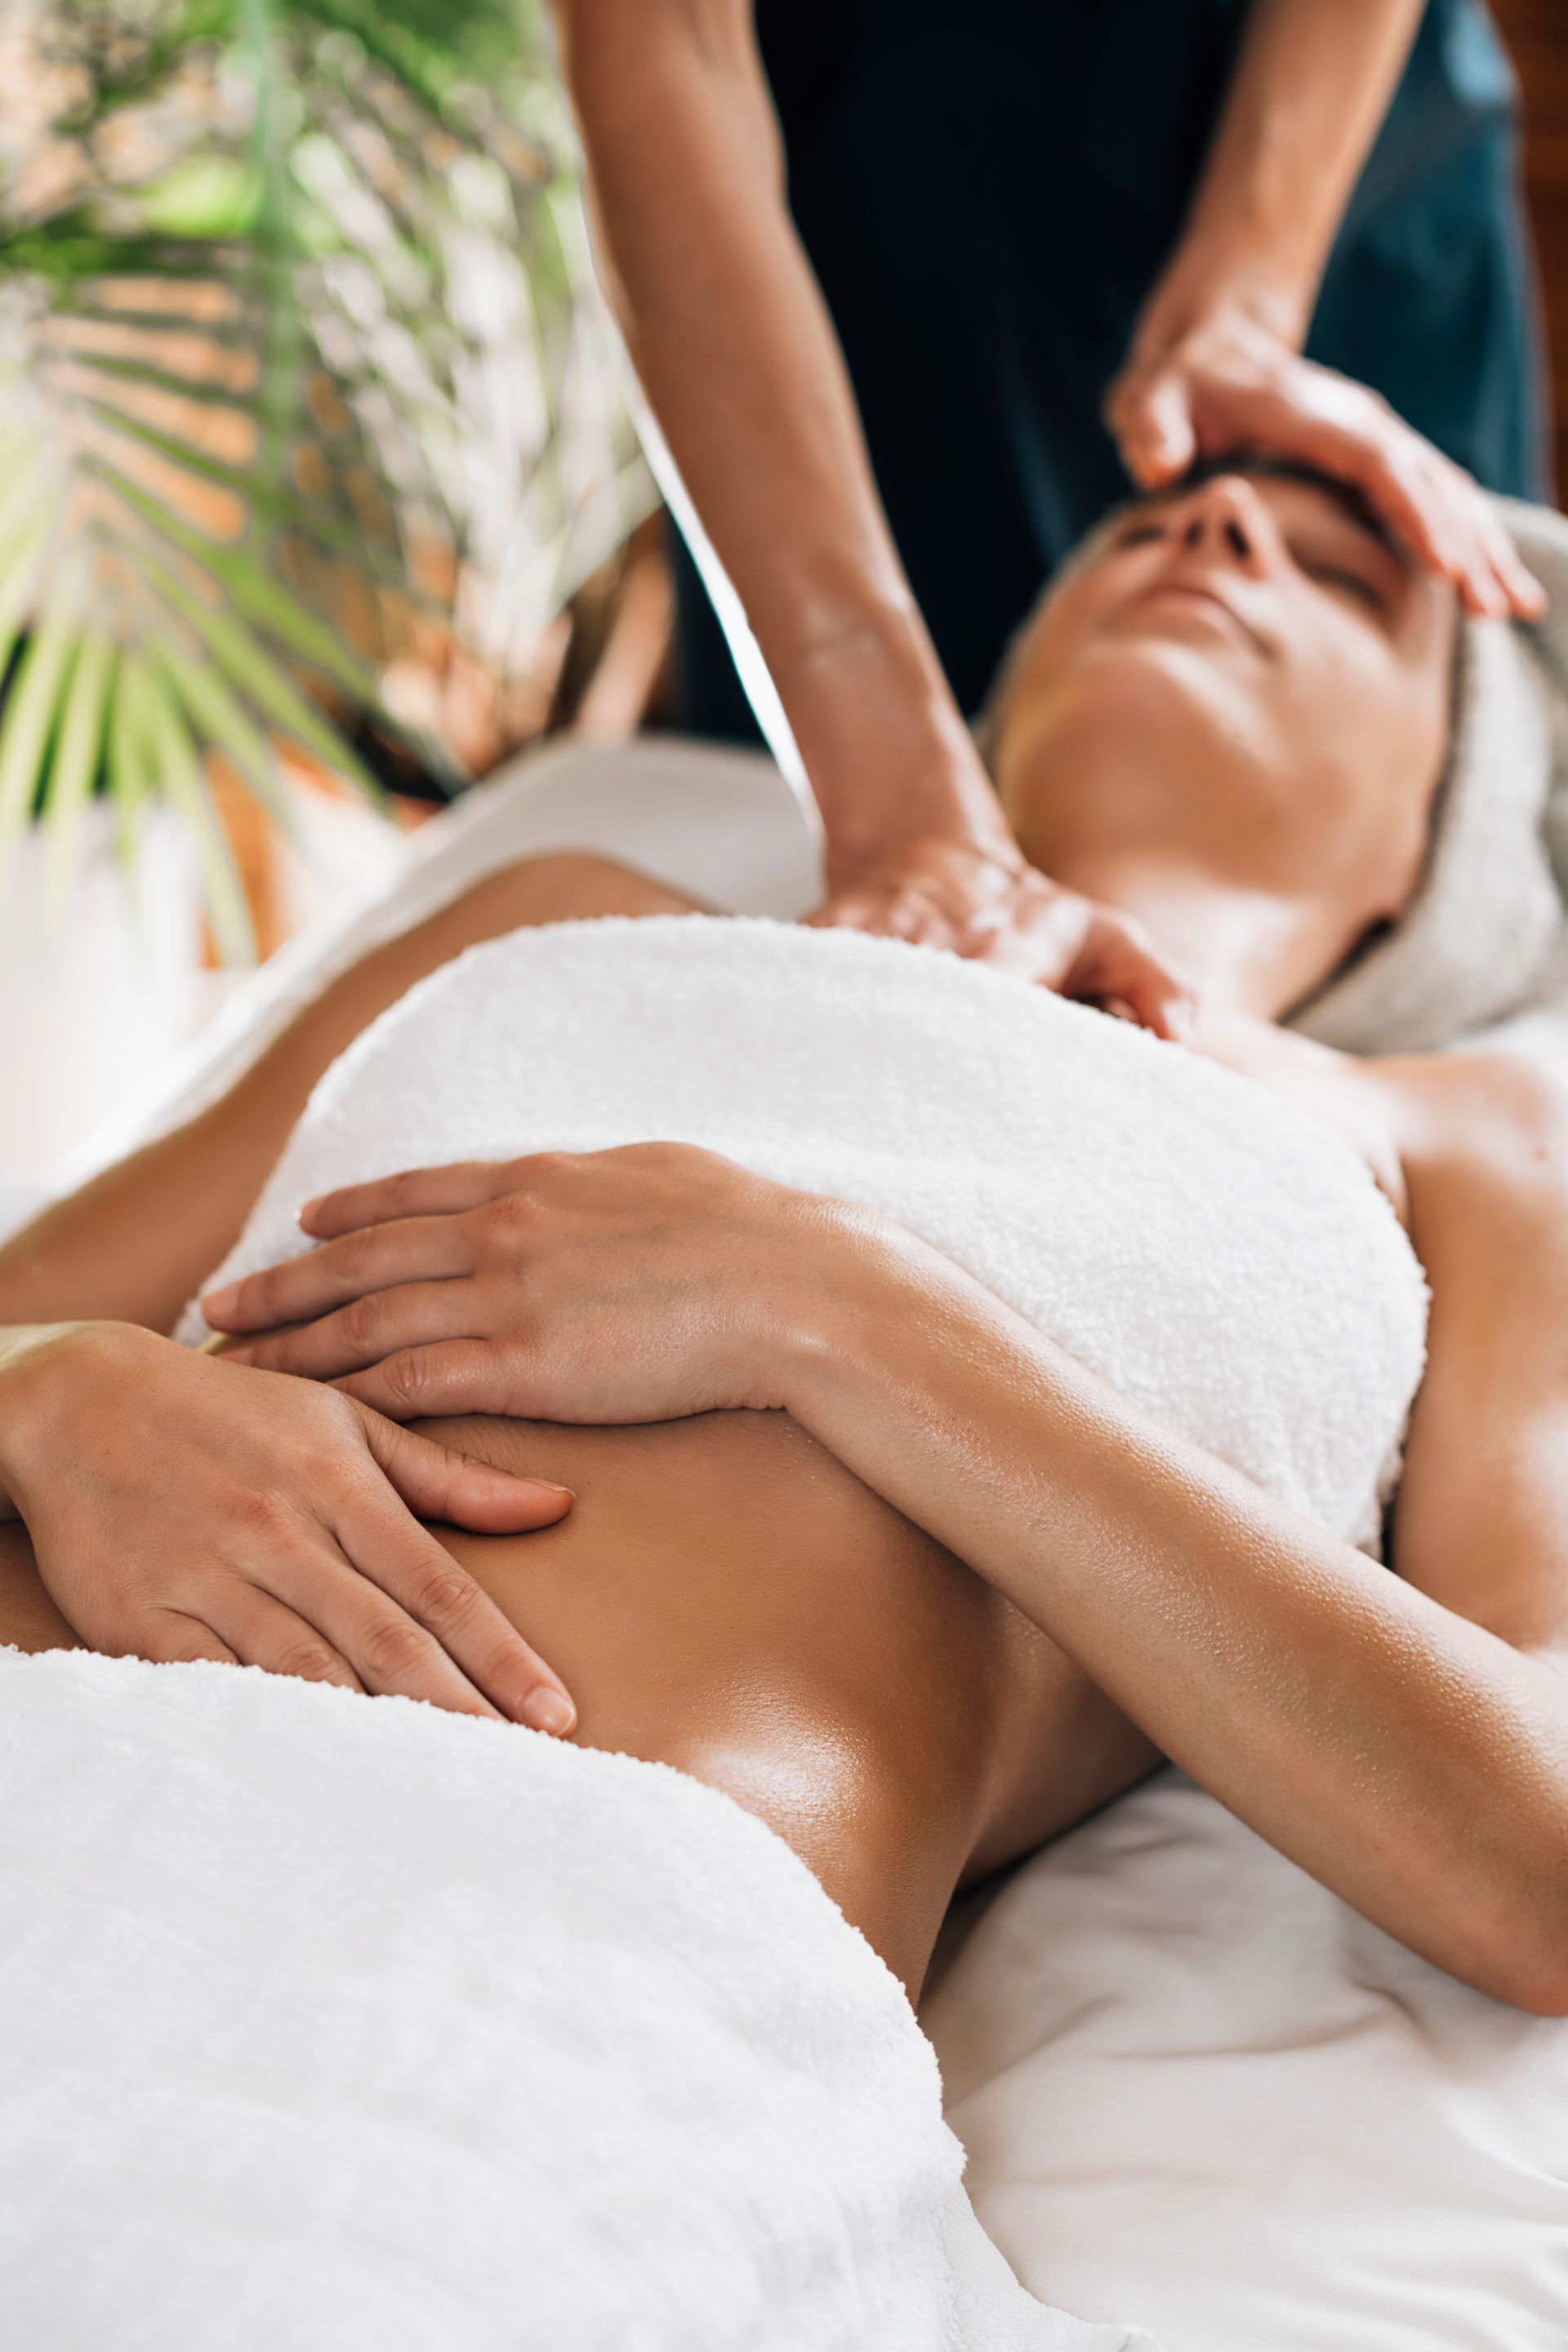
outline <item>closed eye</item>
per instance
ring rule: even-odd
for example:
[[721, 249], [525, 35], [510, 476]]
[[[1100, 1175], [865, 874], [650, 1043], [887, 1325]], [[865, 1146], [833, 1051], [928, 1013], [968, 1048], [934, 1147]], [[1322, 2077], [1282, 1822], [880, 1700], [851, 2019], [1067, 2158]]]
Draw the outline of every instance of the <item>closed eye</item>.
[[1380, 616], [1388, 610], [1385, 598], [1376, 584], [1359, 572], [1340, 565], [1300, 559], [1300, 567], [1310, 578], [1336, 592], [1348, 594]]

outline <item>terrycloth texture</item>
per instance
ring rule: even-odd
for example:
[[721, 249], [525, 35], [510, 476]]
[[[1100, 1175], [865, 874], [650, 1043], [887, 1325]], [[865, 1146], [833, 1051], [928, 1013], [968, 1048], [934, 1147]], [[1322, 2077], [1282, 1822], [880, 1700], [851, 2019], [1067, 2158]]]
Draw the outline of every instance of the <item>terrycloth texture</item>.
[[[1161, 2329], [1167, 2352], [1560, 2352], [1568, 2336], [1568, 2024], [1521, 2017], [1455, 1985], [1381, 1937], [1198, 1791], [1167, 1775], [1032, 1860], [979, 1921], [963, 1918], [963, 1951], [922, 2015], [934, 2036], [976, 2210], [1035, 2292], [1084, 2310], [1134, 2312]], [[591, 844], [727, 908], [793, 914], [817, 896], [805, 826], [787, 787], [766, 761], [687, 745], [641, 742], [607, 751], [572, 747], [528, 756], [413, 837], [415, 868], [395, 891], [277, 960], [249, 983], [216, 1047], [195, 1060], [153, 1131], [195, 1112], [352, 955], [514, 855]], [[1564, 1028], [1537, 1015], [1507, 1039], [1564, 1066]]]
[[1438, 1046], [1552, 993], [1561, 980], [1568, 868], [1568, 520], [1550, 509], [1499, 499], [1503, 519], [1551, 598], [1550, 613], [1539, 625], [1466, 619], [1458, 631], [1452, 734], [1447, 772], [1439, 788], [1427, 860], [1419, 889], [1399, 923], [1294, 1016], [1294, 1026], [1329, 1045], [1357, 1053], [1401, 1052]]
[[392, 883], [380, 876], [336, 908], [329, 920], [294, 937], [245, 982], [188, 1049], [158, 1100], [142, 1107], [136, 1119], [100, 1132], [59, 1175], [60, 1185], [76, 1184], [206, 1109], [258, 1058], [301, 1011], [357, 961], [449, 904], [478, 882], [519, 859], [585, 851], [632, 867], [695, 902], [728, 912], [798, 919], [824, 897], [820, 818], [764, 755], [662, 735], [599, 747], [559, 739], [518, 756], [405, 840], [406, 867]]
[[1139, 2330], [1084, 2325], [1031, 2301], [979, 2231], [959, 2186], [962, 2155], [942, 2118], [936, 2066], [900, 1987], [784, 1844], [726, 1798], [664, 1768], [556, 1744], [523, 1730], [234, 1669], [0, 1653], [0, 2337], [24, 2352], [1155, 2352]]
[[406, 1166], [551, 1148], [583, 1150], [654, 1138], [703, 1144], [785, 1181], [880, 1207], [931, 1241], [1141, 1404], [1339, 1536], [1370, 1544], [1423, 1360], [1426, 1288], [1402, 1230], [1365, 1169], [1340, 1141], [1259, 1088], [1138, 1031], [980, 966], [892, 941], [753, 920], [669, 918], [577, 923], [523, 932], [474, 949], [416, 989], [356, 1041], [319, 1087], [220, 1276], [223, 1280], [299, 1252], [298, 1206], [321, 1190]]

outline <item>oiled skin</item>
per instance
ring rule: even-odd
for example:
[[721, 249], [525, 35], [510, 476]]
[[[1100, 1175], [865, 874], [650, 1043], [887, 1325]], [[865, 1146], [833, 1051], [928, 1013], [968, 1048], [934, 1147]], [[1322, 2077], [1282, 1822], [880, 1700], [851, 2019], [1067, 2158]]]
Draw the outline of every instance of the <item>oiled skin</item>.
[[[741, 1412], [633, 1428], [593, 1429], [484, 1417], [419, 1424], [478, 1456], [572, 1486], [578, 1502], [559, 1528], [513, 1538], [434, 1530], [563, 1678], [580, 1709], [576, 1740], [672, 1764], [727, 1791], [788, 1840], [913, 1993], [954, 1887], [1031, 1849], [1152, 1769], [1159, 1753], [1056, 1645], [960, 1561], [871, 1492], [785, 1414]], [[178, 1160], [153, 1153], [140, 1181], [98, 1202], [71, 1244], [76, 1295], [21, 1297], [14, 1311], [43, 1318], [104, 1312], [155, 1318], [120, 1293], [125, 1270], [148, 1262], [148, 1216], [174, 1198], [195, 1262], [156, 1314], [160, 1320], [225, 1251], [317, 1075], [359, 1030], [428, 971], [479, 939], [571, 916], [683, 911], [688, 904], [645, 878], [589, 856], [563, 854], [508, 867], [358, 965], [297, 1023], [232, 1098], [202, 1121], [200, 1181], [181, 1192]], [[0, 1640], [33, 1652], [76, 1643], [38, 1578], [25, 1528], [0, 1524]]]
[[[1153, 1766], [1158, 1755], [1047, 1639], [961, 1563], [885, 1505], [784, 1414], [738, 1412], [626, 1429], [574, 1428], [485, 1417], [420, 1424], [471, 1454], [574, 1486], [577, 1507], [559, 1528], [518, 1538], [435, 1530], [563, 1675], [580, 1706], [577, 1741], [671, 1764], [725, 1790], [788, 1841], [914, 1995], [954, 1887], [1043, 1842]], [[73, 1637], [38, 1580], [24, 1528], [0, 1527], [0, 1639], [31, 1651], [72, 1644]]]

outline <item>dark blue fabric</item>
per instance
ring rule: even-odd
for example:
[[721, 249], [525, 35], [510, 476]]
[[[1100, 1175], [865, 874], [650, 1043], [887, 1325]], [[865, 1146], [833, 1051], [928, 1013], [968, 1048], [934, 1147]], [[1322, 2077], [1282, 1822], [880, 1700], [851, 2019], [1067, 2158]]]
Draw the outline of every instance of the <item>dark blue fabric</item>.
[[[792, 209], [844, 346], [882, 498], [911, 583], [962, 706], [976, 708], [1010, 631], [1060, 557], [1128, 485], [1099, 413], [1143, 299], [1177, 236], [1227, 88], [1247, 0], [757, 0], [758, 29], [784, 134]], [[1382, 391], [1402, 415], [1497, 490], [1542, 495], [1544, 434], [1532, 273], [1517, 188], [1515, 95], [1510, 68], [1479, 0], [1430, 0], [1406, 72], [1351, 205], [1327, 272], [1308, 351]], [[750, 737], [751, 717], [694, 569], [678, 550], [682, 722], [702, 732]]]

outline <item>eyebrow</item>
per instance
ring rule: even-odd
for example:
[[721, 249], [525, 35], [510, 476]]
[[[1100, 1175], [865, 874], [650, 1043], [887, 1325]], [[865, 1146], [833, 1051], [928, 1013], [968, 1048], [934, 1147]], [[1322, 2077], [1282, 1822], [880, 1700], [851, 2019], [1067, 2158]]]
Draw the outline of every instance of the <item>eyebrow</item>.
[[1149, 496], [1129, 500], [1121, 511], [1128, 515], [1144, 508], [1164, 504], [1221, 473], [1237, 473], [1247, 478], [1291, 480], [1325, 494], [1342, 517], [1373, 541], [1407, 573], [1415, 569], [1410, 558], [1359, 490], [1351, 484], [1307, 464], [1246, 455], [1240, 458], [1202, 460], [1179, 480]]

